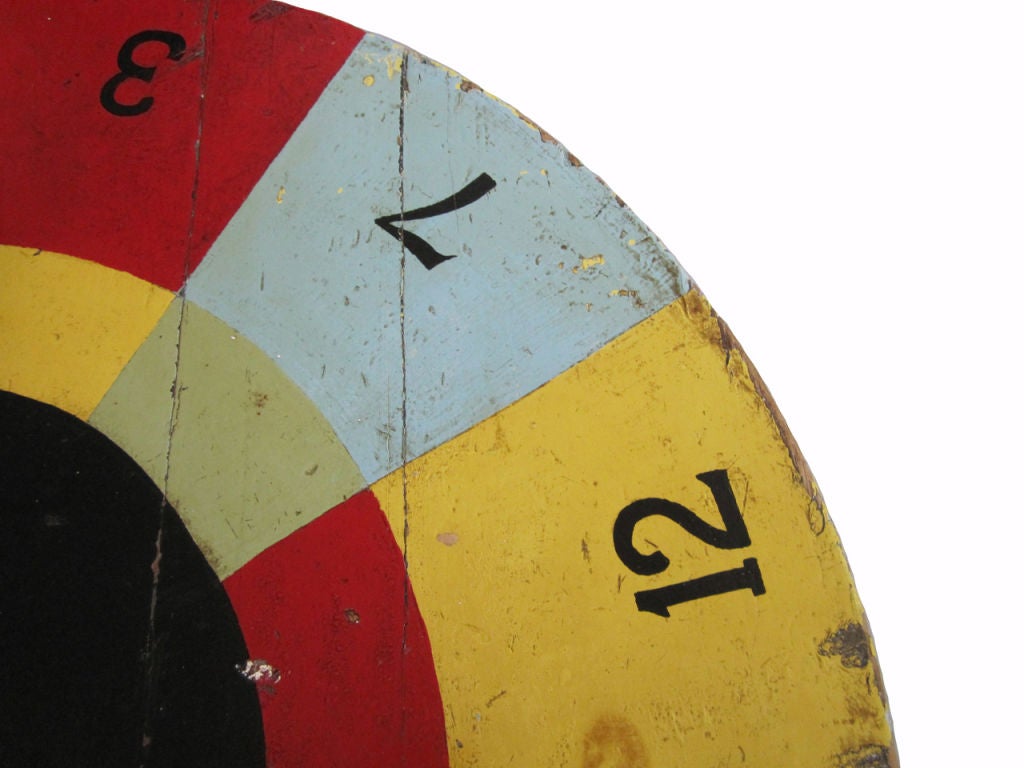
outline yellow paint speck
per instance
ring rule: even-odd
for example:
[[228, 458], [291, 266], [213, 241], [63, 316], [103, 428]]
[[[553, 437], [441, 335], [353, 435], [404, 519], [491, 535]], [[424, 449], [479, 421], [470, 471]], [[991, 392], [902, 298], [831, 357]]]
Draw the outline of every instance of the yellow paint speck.
[[374, 85], [375, 79], [372, 74], [369, 74], [364, 77], [362, 82], [365, 86], [369, 87]]
[[286, 191], [284, 186], [280, 186], [276, 196], [276, 200], [277, 204], [282, 204], [284, 196]]
[[523, 176], [528, 175], [528, 171], [526, 170], [521, 170], [519, 173], [520, 176]]
[[604, 264], [605, 260], [603, 254], [597, 254], [591, 257], [579, 257], [580, 261], [579, 265], [573, 267], [573, 273], [577, 273], [582, 270], [585, 271], [596, 265]]
[[543, 167], [540, 171], [540, 172], [542, 175], [547, 176], [548, 174], [548, 173], [547, 169], [543, 169]]
[[387, 69], [387, 76], [389, 80], [393, 79], [395, 74], [401, 71], [402, 67], [402, 58], [399, 56], [388, 56], [384, 59]]
[[344, 188], [343, 187], [339, 187], [337, 190], [337, 194], [342, 194], [344, 190]]
[[623, 289], [615, 289], [609, 292], [609, 297], [620, 296], [633, 297], [635, 298], [639, 293], [635, 290], [621, 288]]
[[632, 238], [628, 240], [628, 245], [632, 247], [636, 245], [637, 241]]

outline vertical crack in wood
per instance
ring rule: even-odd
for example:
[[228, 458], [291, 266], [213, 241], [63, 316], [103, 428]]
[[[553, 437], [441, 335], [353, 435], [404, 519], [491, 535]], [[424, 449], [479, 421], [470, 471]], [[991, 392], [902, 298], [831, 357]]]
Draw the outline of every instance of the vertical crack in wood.
[[403, 520], [402, 550], [404, 571], [403, 588], [403, 616], [399, 676], [401, 709], [399, 738], [401, 746], [402, 764], [405, 765], [405, 746], [407, 719], [406, 694], [406, 658], [408, 647], [408, 637], [410, 602], [409, 557], [409, 529], [408, 475], [407, 471], [408, 453], [407, 349], [406, 344], [406, 280], [407, 252], [405, 242], [405, 123], [407, 100], [409, 90], [408, 73], [409, 50], [404, 50], [401, 58], [398, 155], [400, 219], [401, 225], [399, 229], [401, 250], [399, 292], [399, 319], [401, 358], [401, 473]]
[[209, 57], [206, 45], [209, 38], [210, 6], [211, 0], [206, 0], [201, 7], [200, 36], [196, 49], [200, 62], [200, 91], [197, 106], [197, 126], [194, 153], [194, 168], [191, 189], [191, 204], [182, 270], [182, 285], [178, 293], [180, 300], [176, 330], [175, 355], [171, 388], [171, 400], [159, 515], [153, 560], [151, 568], [153, 574], [145, 653], [145, 706], [141, 750], [140, 768], [147, 766], [152, 740], [153, 716], [160, 704], [155, 700], [157, 668], [156, 657], [158, 641], [156, 634], [156, 614], [158, 602], [163, 539], [168, 510], [168, 499], [171, 470], [173, 440], [179, 418], [182, 388], [180, 380], [184, 326], [186, 310], [186, 288], [192, 265], [202, 141], [209, 73]]

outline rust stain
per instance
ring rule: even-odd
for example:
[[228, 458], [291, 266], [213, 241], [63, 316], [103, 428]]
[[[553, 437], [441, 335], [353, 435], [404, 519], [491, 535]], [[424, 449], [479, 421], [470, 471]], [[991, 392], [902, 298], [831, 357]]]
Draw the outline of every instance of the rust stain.
[[350, 608], [345, 610], [345, 616], [347, 621], [352, 624], [359, 624], [361, 619], [359, 613], [354, 609]]
[[723, 319], [714, 314], [721, 330], [722, 347], [729, 353], [734, 352], [740, 355], [748, 370], [750, 378], [755, 390], [767, 407], [778, 428], [782, 439], [804, 487], [814, 504], [824, 515], [824, 504], [814, 476], [774, 399], [760, 375]]
[[[727, 366], [734, 353], [744, 363], [755, 392], [765, 404], [777, 427], [795, 468], [800, 482], [823, 518], [826, 514], [823, 499], [813, 474], [774, 399], [757, 370], [726, 323], [710, 306], [700, 289], [691, 279], [691, 288], [682, 298], [683, 308], [689, 316], [709, 313], [711, 318], [716, 322], [717, 328], [709, 334], [709, 340], [718, 343], [725, 352]], [[825, 529], [818, 521], [811, 521], [811, 528], [817, 535]]]
[[[870, 627], [866, 617], [861, 613], [860, 622], [850, 621], [826, 637], [819, 647], [819, 654], [823, 656], [839, 656], [842, 666], [853, 669], [863, 669], [870, 666], [869, 688], [873, 684], [885, 710], [888, 711], [889, 705], [880, 665], [872, 647]], [[897, 768], [899, 764], [895, 743], [888, 751], [891, 768]], [[859, 719], [867, 719], [874, 715], [870, 711], [860, 715]]]
[[269, 394], [257, 391], [252, 391], [250, 394], [250, 398], [257, 411], [257, 415], [261, 415], [264, 408], [269, 400]]
[[577, 157], [570, 152], [562, 145], [548, 132], [541, 127], [534, 121], [519, 111], [513, 109], [514, 114], [521, 120], [529, 126], [538, 132], [542, 141], [546, 143], [554, 144], [563, 150], [569, 163], [574, 167], [582, 167], [582, 164]]
[[835, 768], [898, 768], [898, 761], [892, 759], [893, 755], [886, 746], [872, 744], [848, 750], [836, 756]]
[[463, 92], [467, 92], [478, 91], [483, 92], [481, 87], [475, 83], [463, 77], [459, 83], [459, 89]]
[[542, 141], [544, 142], [558, 145], [559, 143], [552, 135], [542, 128], [533, 120], [517, 110], [513, 110], [518, 117], [530, 127], [538, 132]]
[[843, 666], [850, 668], [866, 668], [871, 660], [871, 652], [868, 637], [863, 625], [853, 622], [849, 622], [830, 634], [818, 647], [819, 656], [839, 656]]
[[589, 563], [590, 561], [590, 551], [586, 540], [585, 538], [581, 540], [581, 549], [584, 560]]
[[607, 715], [597, 719], [587, 732], [583, 742], [583, 757], [582, 768], [649, 768], [650, 762], [639, 732], [635, 725], [626, 718], [616, 715]]

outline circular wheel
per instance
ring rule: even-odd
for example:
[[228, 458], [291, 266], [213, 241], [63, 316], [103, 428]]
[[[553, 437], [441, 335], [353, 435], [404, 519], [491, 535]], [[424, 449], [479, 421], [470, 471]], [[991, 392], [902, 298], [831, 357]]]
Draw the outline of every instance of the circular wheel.
[[[661, 243], [602, 182], [538, 126], [461, 76], [385, 38], [283, 4], [236, 0], [172, 3], [143, 0], [110, 12], [98, 6], [38, 3], [5, 25], [2, 68], [4, 163], [11, 184], [0, 200], [0, 370], [4, 467], [0, 615], [25, 618], [0, 630], [0, 649], [38, 683], [0, 693], [7, 764], [366, 766], [580, 765], [587, 766], [723, 765], [896, 766], [897, 759], [871, 636], [836, 535], [811, 474], [766, 389], [728, 329]], [[111, 718], [100, 739], [93, 713], [104, 706]], [[60, 637], [59, 652], [38, 653], [46, 637]], [[80, 644], [105, 663], [74, 660]]]

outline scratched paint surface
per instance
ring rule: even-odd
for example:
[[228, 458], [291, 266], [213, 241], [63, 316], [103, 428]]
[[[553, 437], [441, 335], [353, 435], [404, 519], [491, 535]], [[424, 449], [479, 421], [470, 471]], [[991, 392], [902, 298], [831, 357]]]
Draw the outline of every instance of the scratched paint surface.
[[90, 417], [90, 422], [125, 448], [156, 481], [164, 483], [166, 492], [222, 579], [256, 555], [366, 485], [360, 473], [320, 413], [270, 359], [233, 329], [200, 308], [178, 299], [172, 304]]
[[[527, 397], [373, 486], [399, 535], [406, 524], [402, 488], [408, 497], [409, 569], [431, 636], [448, 719], [450, 746], [456, 765], [485, 764], [495, 753], [522, 765], [581, 765], [608, 719], [635, 744], [638, 765], [672, 765], [685, 753], [689, 765], [829, 765], [851, 746], [892, 743], [868, 640], [862, 633], [854, 664], [821, 650], [837, 628], [865, 624], [833, 526], [794, 471], [789, 452], [738, 351], [728, 351], [702, 297], [693, 291]], [[749, 532], [750, 547], [729, 550], [710, 547], [665, 518], [645, 520], [633, 535], [641, 551], [661, 550], [672, 562], [663, 573], [651, 576], [633, 574], [616, 555], [611, 529], [619, 511], [637, 498], [653, 496], [678, 501], [713, 523], [718, 517], [710, 494], [694, 475], [717, 467], [727, 470]], [[672, 606], [666, 619], [637, 609], [633, 594], [737, 567], [750, 556], [758, 561], [766, 591], [756, 598], [748, 588]]]
[[[140, 510], [113, 526], [133, 538], [131, 573], [143, 576], [133, 604], [159, 606], [127, 652], [144, 663], [133, 695], [150, 702], [158, 652], [201, 630], [234, 656], [201, 659], [260, 706], [260, 718], [245, 717], [245, 744], [266, 744], [255, 765], [337, 766], [357, 756], [361, 764], [622, 766], [693, 765], [898, 766], [871, 636], [842, 552], [809, 470], [738, 345], [663, 246], [603, 184], [542, 130], [466, 79], [395, 43], [321, 16], [260, 0], [172, 3], [145, 0], [120, 9], [40, 3], [15, 15], [0, 47], [0, 94], [25, 108], [0, 114], [3, 161], [18, 184], [0, 202], [0, 388], [5, 389], [4, 455], [22, 456], [20, 414], [64, 410], [72, 441], [2, 478], [6, 545], [33, 529], [34, 562], [73, 584], [79, 573], [65, 539], [69, 517], [36, 480], [55, 471], [72, 500], [83, 471], [96, 475], [93, 445], [119, 446], [119, 472], [94, 486], [117, 497], [120, 476], [139, 488]], [[4, 764], [42, 765], [36, 734], [16, 726], [28, 706], [49, 712], [69, 691], [0, 689]], [[103, 624], [87, 600], [67, 598], [47, 636]], [[0, 569], [0, 602], [38, 595], [24, 568]], [[188, 685], [177, 685], [168, 733], [189, 729]], [[124, 695], [88, 669], [75, 677], [94, 697]], [[148, 737], [130, 764], [158, 765], [166, 749]], [[231, 600], [218, 630], [195, 608]], [[191, 764], [225, 765], [232, 757], [200, 750]], [[47, 721], [46, 744], [60, 744], [62, 723]], [[99, 560], [119, 568], [127, 555], [115, 546]], [[83, 499], [89, 517], [107, 506]]]
[[[363, 33], [349, 25], [261, 0], [168, 3], [163, 0], [136, 0], [113, 7], [42, 0], [13, 9], [5, 24], [0, 59], [0, 103], [19, 106], [0, 111], [6, 178], [16, 181], [17, 193], [0, 196], [3, 242], [68, 253], [124, 270], [174, 291], [196, 265]], [[113, 99], [130, 105], [152, 97], [152, 108], [136, 117], [116, 118], [99, 103], [100, 88], [118, 74], [120, 49], [135, 35], [154, 30], [180, 35], [186, 48], [176, 61], [159, 41], [140, 43], [130, 51], [135, 65], [155, 68], [151, 83], [126, 77]]]
[[[457, 76], [383, 38], [368, 35], [270, 167], [187, 286], [189, 297], [236, 327], [272, 355], [323, 411], [369, 480], [402, 465], [402, 413], [406, 411], [406, 459], [439, 444], [557, 375], [685, 290], [686, 278], [652, 235], [591, 172], [572, 163], [567, 153], [510, 109]], [[399, 244], [373, 223], [375, 218], [401, 211], [419, 208], [452, 194], [484, 172], [496, 180], [496, 189], [471, 206], [406, 226], [445, 255], [458, 254], [455, 260], [431, 271], [409, 256], [404, 267]], [[399, 319], [404, 297], [404, 347]]]

